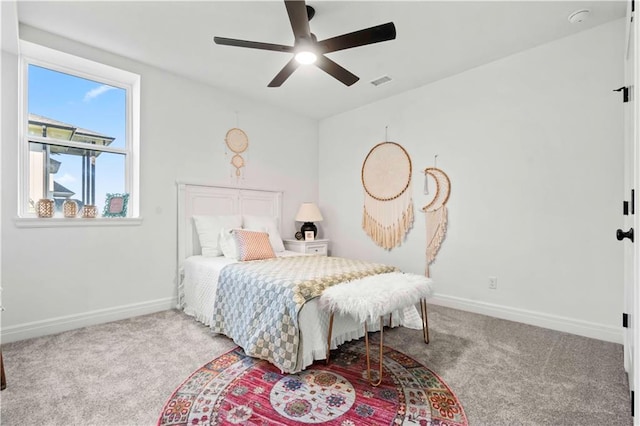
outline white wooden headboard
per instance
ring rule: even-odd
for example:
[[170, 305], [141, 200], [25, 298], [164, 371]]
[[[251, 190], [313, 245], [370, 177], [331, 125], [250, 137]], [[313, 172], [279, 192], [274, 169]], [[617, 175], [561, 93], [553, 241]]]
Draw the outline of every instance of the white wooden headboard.
[[243, 188], [192, 183], [178, 182], [178, 265], [179, 278], [184, 260], [190, 256], [200, 254], [201, 249], [192, 216], [197, 215], [224, 215], [241, 214], [269, 216], [276, 218], [276, 222], [280, 231], [282, 216], [282, 191]]

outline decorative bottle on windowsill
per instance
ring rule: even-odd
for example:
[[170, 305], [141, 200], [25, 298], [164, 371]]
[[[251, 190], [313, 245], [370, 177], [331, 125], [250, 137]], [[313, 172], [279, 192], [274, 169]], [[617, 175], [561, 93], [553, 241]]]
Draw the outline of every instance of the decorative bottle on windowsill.
[[65, 218], [74, 218], [77, 216], [78, 212], [78, 205], [76, 201], [68, 199], [64, 201], [63, 206], [63, 213]]
[[50, 199], [40, 199], [36, 204], [36, 213], [39, 218], [49, 218], [53, 217], [55, 208], [54, 210], [55, 205], [54, 200]]
[[94, 205], [85, 205], [83, 208], [82, 217], [85, 218], [95, 218], [97, 215], [97, 207]]

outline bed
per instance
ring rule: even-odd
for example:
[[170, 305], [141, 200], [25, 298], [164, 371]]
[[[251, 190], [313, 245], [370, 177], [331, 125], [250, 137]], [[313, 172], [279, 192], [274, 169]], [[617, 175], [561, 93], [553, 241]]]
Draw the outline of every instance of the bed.
[[[178, 186], [178, 307], [198, 321], [229, 336], [247, 351], [241, 338], [219, 325], [226, 298], [220, 299], [222, 293], [228, 298], [228, 280], [233, 268], [253, 268], [268, 261], [242, 262], [222, 256], [213, 256], [205, 250], [204, 255], [195, 223], [203, 217], [226, 217], [230, 216], [271, 218], [278, 232], [270, 232], [270, 238], [275, 234], [279, 237], [282, 219], [282, 191], [240, 188], [180, 182]], [[318, 305], [318, 297], [313, 297], [302, 304], [297, 315], [296, 344], [293, 360], [285, 361], [264, 356], [284, 372], [291, 373], [300, 371], [317, 360], [325, 359], [329, 317]], [[362, 324], [351, 317], [335, 315], [333, 325], [333, 332], [330, 344], [332, 349], [347, 341], [364, 336]], [[282, 265], [295, 265], [296, 270], [306, 269], [311, 262], [340, 262], [339, 258], [321, 260], [319, 256], [308, 255], [275, 249], [278, 260], [271, 263]], [[422, 324], [416, 308], [395, 312], [392, 316], [392, 326], [404, 325], [413, 328], [421, 328]], [[241, 314], [233, 319], [234, 326], [239, 327], [238, 321], [256, 312], [231, 312]], [[377, 321], [368, 325], [372, 331], [378, 330]], [[251, 356], [264, 357], [254, 351]], [[355, 260], [343, 260], [351, 265]]]

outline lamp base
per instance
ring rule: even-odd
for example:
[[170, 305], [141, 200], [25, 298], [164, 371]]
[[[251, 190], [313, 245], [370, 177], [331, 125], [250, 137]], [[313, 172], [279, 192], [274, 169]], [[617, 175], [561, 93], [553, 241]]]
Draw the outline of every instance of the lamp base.
[[314, 233], [314, 239], [317, 235], [317, 227], [311, 222], [304, 222], [304, 224], [302, 225], [300, 230], [304, 236], [305, 231], [313, 231]]

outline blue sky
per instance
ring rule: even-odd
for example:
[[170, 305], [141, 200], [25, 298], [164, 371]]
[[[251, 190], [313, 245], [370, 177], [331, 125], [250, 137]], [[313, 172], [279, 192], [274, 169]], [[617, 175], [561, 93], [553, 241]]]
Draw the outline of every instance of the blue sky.
[[[125, 148], [126, 114], [126, 91], [97, 82], [30, 65], [29, 69], [28, 112], [42, 116], [113, 137], [114, 141], [110, 146], [120, 148]], [[96, 158], [96, 204], [102, 212], [106, 193], [117, 193], [124, 192], [124, 160], [122, 155], [103, 153]], [[73, 198], [82, 199], [82, 176], [81, 157], [69, 155], [54, 155], [53, 158], [61, 162], [60, 170], [54, 176], [54, 180], [76, 193]]]

